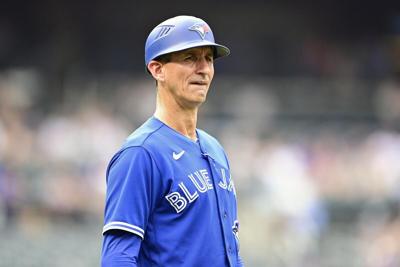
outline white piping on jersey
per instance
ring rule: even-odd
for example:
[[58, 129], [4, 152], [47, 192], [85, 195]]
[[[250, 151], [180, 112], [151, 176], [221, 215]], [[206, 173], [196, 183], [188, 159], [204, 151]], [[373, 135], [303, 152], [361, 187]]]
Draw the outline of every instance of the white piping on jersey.
[[137, 226], [123, 222], [115, 221], [107, 224], [103, 227], [103, 234], [109, 230], [115, 229], [122, 230], [132, 233], [133, 233], [139, 236], [143, 239], [144, 239], [144, 230], [141, 228]]

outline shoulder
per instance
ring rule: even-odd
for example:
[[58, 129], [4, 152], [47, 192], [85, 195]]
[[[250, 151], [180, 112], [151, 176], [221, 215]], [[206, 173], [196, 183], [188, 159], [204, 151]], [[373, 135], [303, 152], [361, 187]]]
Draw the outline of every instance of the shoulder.
[[142, 162], [151, 162], [154, 158], [155, 144], [159, 143], [157, 132], [162, 126], [157, 120], [151, 118], [148, 120], [138, 128], [128, 137], [120, 148], [113, 156], [109, 163], [108, 170], [109, 171], [111, 167], [116, 165], [117, 162], [124, 161], [136, 161], [140, 158]]
[[148, 144], [157, 139], [157, 132], [163, 125], [160, 121], [150, 118], [143, 124], [132, 133], [125, 141], [121, 149], [122, 150], [129, 147], [142, 146], [142, 147], [146, 146], [146, 142]]

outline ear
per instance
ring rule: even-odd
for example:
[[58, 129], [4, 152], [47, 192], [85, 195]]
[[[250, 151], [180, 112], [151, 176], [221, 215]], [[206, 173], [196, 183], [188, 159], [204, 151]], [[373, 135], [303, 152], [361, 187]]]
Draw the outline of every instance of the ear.
[[163, 81], [164, 79], [164, 72], [163, 65], [161, 62], [153, 60], [151, 60], [147, 66], [148, 69], [151, 74], [155, 80], [159, 81]]

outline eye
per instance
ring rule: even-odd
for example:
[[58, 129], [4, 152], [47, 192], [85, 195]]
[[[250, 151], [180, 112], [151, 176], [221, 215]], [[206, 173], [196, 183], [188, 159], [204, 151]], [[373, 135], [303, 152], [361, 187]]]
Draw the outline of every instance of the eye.
[[185, 55], [183, 59], [185, 60], [183, 61], [191, 61], [195, 60], [195, 57], [193, 55], [189, 54], [190, 55]]

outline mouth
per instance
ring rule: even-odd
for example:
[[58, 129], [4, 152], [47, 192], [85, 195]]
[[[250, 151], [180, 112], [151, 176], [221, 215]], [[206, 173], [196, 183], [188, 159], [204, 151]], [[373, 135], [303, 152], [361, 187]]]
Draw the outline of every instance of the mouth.
[[206, 86], [208, 85], [208, 82], [204, 81], [194, 81], [190, 82], [191, 85], [195, 85]]

